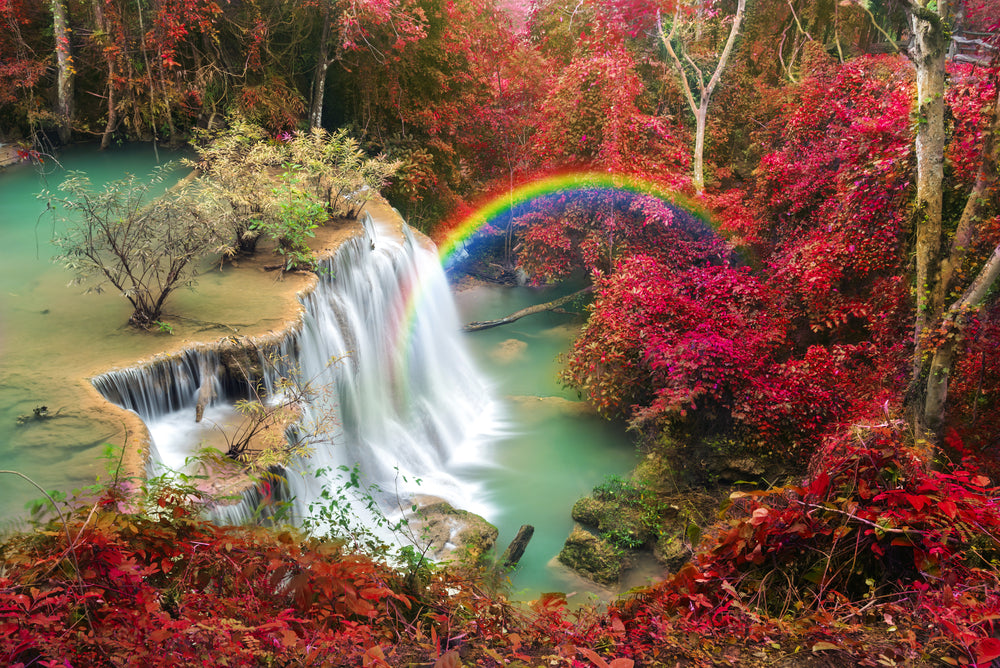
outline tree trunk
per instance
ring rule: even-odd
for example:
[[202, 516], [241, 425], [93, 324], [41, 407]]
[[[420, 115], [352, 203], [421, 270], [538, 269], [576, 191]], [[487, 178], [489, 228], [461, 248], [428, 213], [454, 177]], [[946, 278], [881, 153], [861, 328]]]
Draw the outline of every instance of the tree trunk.
[[[926, 351], [925, 355], [930, 357], [922, 403], [915, 412], [914, 425], [916, 434], [931, 445], [937, 442], [944, 424], [950, 377], [970, 315], [979, 309], [1000, 273], [1000, 247], [998, 247], [960, 298], [945, 311], [933, 310], [927, 322], [937, 324], [946, 334], [933, 351]], [[966, 260], [969, 250], [977, 244], [981, 226], [991, 207], [995, 209], [996, 203], [990, 196], [990, 190], [997, 189], [998, 167], [997, 136], [1000, 132], [1000, 92], [992, 110], [992, 118], [984, 136], [981, 159], [976, 181], [963, 210], [948, 255], [940, 262], [937, 280], [930, 302], [934, 307], [945, 302], [952, 290], [956, 288], [955, 279]]]
[[918, 435], [933, 443], [938, 439], [944, 422], [950, 375], [957, 356], [964, 331], [967, 326], [970, 315], [976, 312], [989, 290], [1000, 275], [1000, 246], [998, 246], [986, 264], [966, 291], [948, 310], [944, 317], [943, 327], [947, 329], [946, 340], [934, 350], [929, 368], [923, 414]]
[[107, 73], [107, 121], [101, 139], [100, 150], [105, 150], [110, 144], [112, 134], [117, 124], [117, 114], [115, 96], [115, 54], [107, 49], [111, 42], [111, 38], [106, 24], [101, 0], [93, 0], [94, 23], [103, 35], [103, 39], [99, 40], [99, 44], [105, 49], [105, 57]]
[[693, 160], [693, 176], [692, 181], [695, 188], [696, 192], [700, 193], [704, 191], [704, 148], [708, 106], [708, 98], [703, 96], [701, 106], [695, 111], [696, 131]]
[[693, 153], [693, 166], [692, 181], [697, 193], [704, 191], [704, 147], [708, 108], [713, 93], [726, 67], [737, 37], [739, 33], [745, 13], [746, 0], [739, 0], [728, 37], [715, 69], [707, 84], [701, 71], [685, 52], [684, 57], [696, 73], [698, 88], [698, 99], [696, 100], [680, 57], [671, 44], [680, 20], [680, 6], [678, 2], [669, 34], [664, 34], [662, 24], [658, 18], [660, 39], [673, 60], [675, 72], [679, 79], [689, 107], [696, 120], [696, 135]]
[[917, 162], [917, 186], [915, 216], [916, 254], [916, 314], [914, 330], [914, 376], [918, 377], [925, 361], [925, 346], [922, 335], [927, 326], [943, 309], [943, 303], [934, 304], [941, 257], [942, 235], [943, 172], [945, 141], [944, 115], [945, 71], [945, 59], [948, 43], [946, 32], [947, 0], [941, 0], [937, 13], [927, 8], [930, 0], [920, 0], [923, 5], [915, 4], [910, 6], [910, 22], [913, 39], [910, 55], [916, 67], [917, 91], [917, 133], [915, 147]]
[[329, 3], [324, 3], [322, 33], [318, 51], [317, 62], [312, 89], [312, 97], [309, 115], [310, 128], [322, 128], [322, 120], [326, 80], [329, 67], [332, 61], [329, 56], [330, 44], [332, 29], [331, 12]]
[[71, 33], [68, 23], [68, 13], [64, 0], [51, 0], [50, 5], [53, 16], [53, 25], [57, 66], [57, 95], [56, 114], [59, 120], [58, 132], [59, 140], [64, 144], [68, 143], [71, 137], [73, 116], [74, 74], [71, 41]]
[[117, 124], [117, 114], [115, 98], [114, 79], [114, 75], [115, 71], [113, 57], [108, 56], [108, 63], [107, 107], [107, 121], [102, 135], [100, 148], [103, 150], [108, 148], [111, 142], [111, 138]]

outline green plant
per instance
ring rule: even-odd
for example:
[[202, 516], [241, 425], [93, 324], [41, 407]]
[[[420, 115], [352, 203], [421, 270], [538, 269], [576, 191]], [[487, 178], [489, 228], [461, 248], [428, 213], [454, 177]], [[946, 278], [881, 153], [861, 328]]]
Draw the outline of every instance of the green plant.
[[180, 184], [171, 190], [169, 196], [153, 197], [153, 189], [171, 173], [172, 166], [168, 165], [156, 170], [147, 181], [132, 175], [96, 190], [84, 173], [75, 172], [59, 186], [62, 196], [46, 191], [39, 195], [66, 227], [53, 241], [62, 251], [55, 259], [73, 272], [77, 283], [90, 282], [88, 291], [101, 292], [108, 283], [133, 305], [129, 324], [145, 330], [157, 323], [167, 297], [178, 288], [194, 286], [198, 260], [219, 249], [222, 239], [214, 219], [191, 190], [189, 184]]
[[604, 539], [619, 549], [639, 549], [652, 537], [658, 533], [661, 523], [661, 518], [667, 510], [667, 505], [659, 500], [648, 484], [641, 481], [626, 480], [616, 475], [609, 475], [605, 481], [594, 488], [592, 496], [598, 503], [597, 524]]
[[315, 128], [308, 132], [297, 132], [287, 142], [286, 149], [291, 161], [299, 167], [311, 195], [322, 203], [331, 217], [355, 218], [372, 195], [380, 192], [400, 167], [401, 162], [390, 160], [381, 155], [370, 159], [361, 148], [359, 142], [344, 129], [331, 133], [319, 128]]
[[285, 257], [285, 269], [315, 269], [316, 261], [308, 245], [308, 239], [313, 238], [317, 227], [328, 219], [328, 214], [322, 203], [312, 194], [301, 187], [302, 175], [300, 165], [293, 163], [285, 163], [280, 185], [272, 189], [277, 207], [275, 215], [254, 221], [251, 225], [251, 229], [261, 232], [278, 242], [278, 253]]
[[624, 479], [617, 475], [612, 474], [608, 476], [604, 482], [594, 487], [593, 492], [594, 498], [604, 501], [611, 500], [616, 500], [629, 502], [640, 498], [644, 495], [642, 489], [634, 483]]

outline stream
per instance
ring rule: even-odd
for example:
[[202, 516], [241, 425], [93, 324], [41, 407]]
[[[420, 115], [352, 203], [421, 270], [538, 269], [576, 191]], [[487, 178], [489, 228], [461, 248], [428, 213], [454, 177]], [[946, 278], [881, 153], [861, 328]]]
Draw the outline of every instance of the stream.
[[[523, 523], [535, 526], [535, 533], [512, 580], [515, 598], [530, 599], [545, 591], [581, 592], [601, 591], [554, 561], [574, 523], [569, 514], [573, 503], [611, 475], [626, 475], [636, 464], [635, 448], [620, 424], [612, 424], [593, 415], [574, 391], [563, 388], [557, 378], [561, 366], [557, 358], [568, 350], [581, 325], [577, 317], [545, 311], [493, 329], [467, 333], [464, 338], [478, 366], [492, 382], [494, 391], [500, 399], [507, 433], [491, 447], [495, 466], [470, 472], [481, 484], [496, 511], [489, 518], [500, 530], [498, 544], [503, 550]], [[463, 322], [490, 320], [563, 295], [559, 290], [485, 285], [457, 292], [456, 300]]]

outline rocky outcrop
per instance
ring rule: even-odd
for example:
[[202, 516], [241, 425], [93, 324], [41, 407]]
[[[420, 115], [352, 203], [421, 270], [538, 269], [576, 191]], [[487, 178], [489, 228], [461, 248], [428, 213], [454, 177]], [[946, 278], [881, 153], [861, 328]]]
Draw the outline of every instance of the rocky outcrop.
[[626, 554], [604, 539], [580, 527], [575, 527], [571, 532], [557, 558], [562, 563], [577, 572], [596, 582], [607, 585], [616, 585], [628, 564]]
[[10, 144], [0, 143], [0, 169], [4, 168], [17, 163], [20, 159], [16, 147]]
[[498, 534], [498, 529], [480, 516], [467, 510], [457, 509], [444, 500], [429, 498], [417, 503], [418, 509], [407, 516], [409, 530], [416, 539], [418, 548], [427, 547], [427, 556], [436, 561], [459, 561], [469, 564], [478, 564], [494, 548]]
[[588, 495], [575, 503], [571, 511], [572, 518], [583, 525], [595, 528], [603, 535], [614, 537], [616, 541], [629, 547], [640, 547], [650, 542], [654, 536], [649, 518], [643, 509], [622, 501], [614, 500], [602, 500]]

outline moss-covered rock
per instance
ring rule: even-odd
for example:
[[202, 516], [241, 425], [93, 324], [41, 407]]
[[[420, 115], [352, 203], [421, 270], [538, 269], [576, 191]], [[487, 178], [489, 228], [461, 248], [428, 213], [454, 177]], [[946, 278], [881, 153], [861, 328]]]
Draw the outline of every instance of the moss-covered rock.
[[627, 565], [627, 560], [622, 551], [616, 548], [607, 541], [577, 526], [571, 532], [557, 558], [562, 563], [577, 572], [601, 584], [612, 585], [616, 584]]
[[676, 571], [692, 557], [693, 553], [690, 542], [683, 530], [676, 530], [662, 532], [654, 546], [653, 552], [655, 559], [672, 571]]
[[574, 520], [582, 524], [590, 527], [599, 528], [602, 520], [606, 513], [606, 504], [598, 500], [591, 496], [587, 496], [580, 499], [574, 504], [571, 511], [571, 515]]
[[654, 536], [652, 529], [655, 525], [648, 509], [627, 500], [603, 500], [592, 497], [584, 497], [575, 503], [571, 512], [572, 518], [583, 525], [597, 529], [605, 538], [622, 548], [638, 548], [652, 541]]
[[427, 553], [431, 558], [438, 561], [458, 559], [470, 564], [478, 563], [484, 556], [494, 548], [498, 533], [498, 529], [480, 516], [467, 510], [459, 509], [440, 499], [430, 499], [413, 514], [408, 517], [410, 528], [422, 544], [429, 545]]

